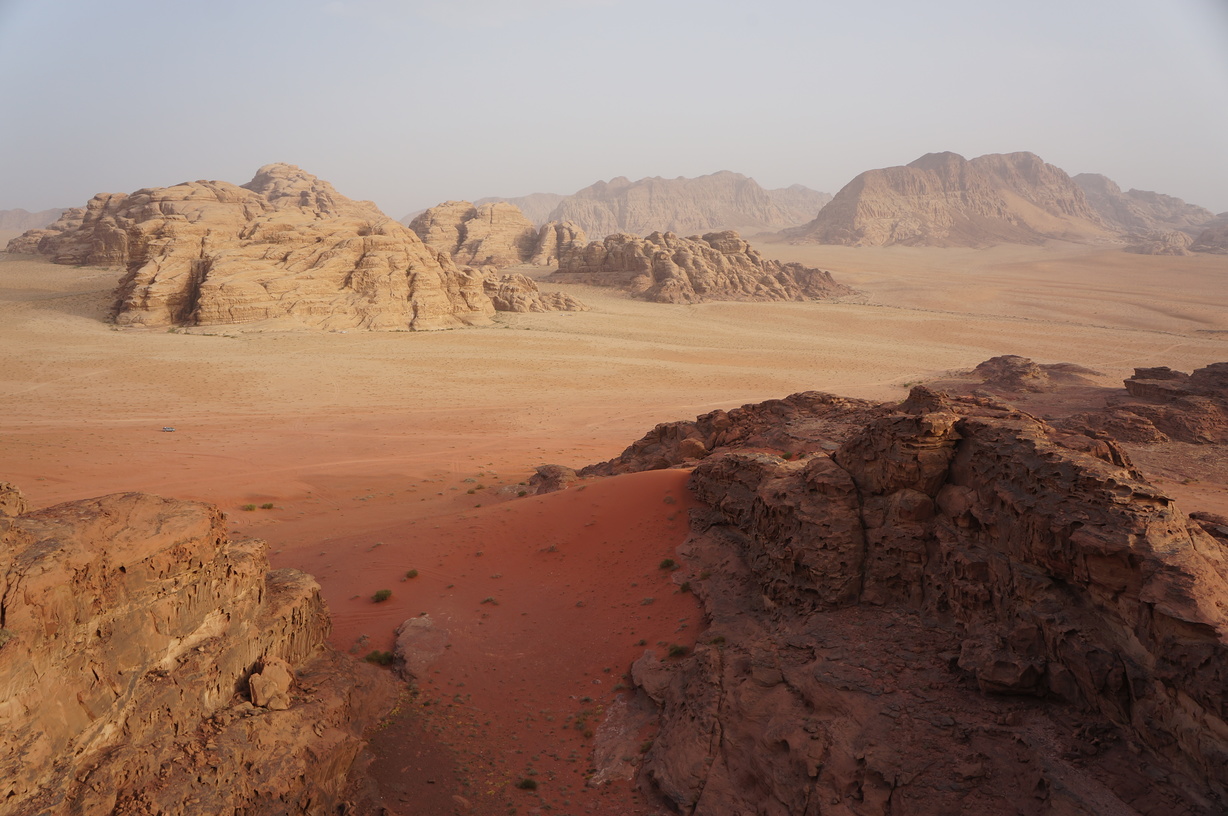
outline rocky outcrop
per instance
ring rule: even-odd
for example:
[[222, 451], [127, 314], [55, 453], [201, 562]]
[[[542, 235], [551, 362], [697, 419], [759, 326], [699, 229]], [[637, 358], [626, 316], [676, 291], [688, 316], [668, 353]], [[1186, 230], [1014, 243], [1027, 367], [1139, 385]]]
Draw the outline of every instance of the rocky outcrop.
[[1126, 237], [1126, 244], [1124, 251], [1138, 254], [1151, 255], [1182, 256], [1191, 255], [1190, 248], [1193, 240], [1186, 232], [1175, 231], [1157, 231], [1138, 233], [1132, 233]]
[[0, 210], [0, 230], [8, 231], [12, 230], [24, 232], [30, 230], [43, 228], [59, 219], [65, 211], [64, 209], [49, 209], [32, 213], [20, 208], [15, 209]]
[[550, 213], [547, 220], [572, 222], [589, 235], [606, 236], [621, 232], [642, 236], [657, 231], [685, 234], [726, 230], [749, 232], [780, 229], [804, 223], [813, 218], [832, 197], [799, 185], [777, 190], [766, 190], [752, 179], [727, 170], [695, 178], [644, 178], [633, 182], [624, 177], [598, 182], [562, 200]]
[[5, 814], [218, 813], [335, 813], [347, 799], [348, 774], [364, 744], [361, 736], [390, 699], [390, 687], [378, 670], [335, 653], [325, 643], [330, 621], [313, 578], [291, 569], [269, 571], [263, 542], [228, 540], [223, 516], [215, 507], [136, 494], [118, 494], [0, 519], [0, 796]]
[[483, 284], [485, 292], [498, 311], [526, 313], [558, 311], [589, 311], [588, 307], [577, 299], [568, 294], [560, 292], [542, 292], [535, 281], [524, 275], [512, 273], [492, 273], [485, 278]]
[[968, 375], [979, 380], [983, 386], [997, 393], [1044, 392], [1059, 384], [1080, 383], [1087, 382], [1087, 377], [1098, 375], [1095, 371], [1071, 363], [1038, 364], [1028, 358], [1015, 355], [1000, 355], [978, 364]]
[[729, 231], [682, 238], [672, 233], [655, 232], [643, 239], [620, 233], [582, 247], [576, 245], [560, 254], [559, 269], [548, 278], [552, 281], [614, 287], [629, 292], [634, 297], [664, 303], [695, 303], [718, 300], [763, 301], [800, 301], [828, 299], [854, 293], [849, 287], [836, 283], [828, 271], [765, 259], [735, 232]]
[[215, 181], [199, 181], [123, 194], [99, 194], [82, 210], [69, 211], [43, 234], [19, 237], [9, 250], [22, 251], [36, 237], [36, 251], [59, 263], [126, 267], [127, 271], [117, 290], [114, 319], [119, 325], [153, 327], [251, 323], [264, 320], [290, 320], [295, 325], [332, 329], [433, 329], [483, 322], [495, 311], [483, 292], [481, 275], [460, 270], [448, 259], [428, 249], [413, 232], [385, 217], [372, 203], [349, 200], [327, 183], [291, 165], [276, 164], [263, 167], [249, 184], [241, 186]]
[[1210, 211], [1177, 198], [1158, 193], [1133, 189], [1125, 192], [1112, 180], [1100, 174], [1080, 173], [1071, 178], [1084, 192], [1088, 202], [1104, 222], [1121, 233], [1164, 233], [1178, 231], [1192, 237], [1198, 234], [1206, 223], [1214, 217]]
[[1103, 409], [1076, 413], [1060, 421], [1061, 427], [1084, 433], [1103, 434], [1119, 441], [1145, 444], [1172, 441], [1200, 444], [1228, 443], [1228, 361], [1212, 364], [1188, 374], [1165, 367], [1136, 368], [1134, 375], [1124, 381], [1126, 393], [1110, 395]]
[[431, 248], [450, 257], [458, 264], [500, 268], [522, 265], [547, 266], [556, 265], [560, 252], [573, 244], [585, 242], [584, 233], [571, 223], [551, 222], [538, 229], [512, 204], [496, 201], [478, 206], [462, 201], [449, 201], [424, 211], [410, 222], [409, 226]]
[[925, 155], [908, 165], [866, 171], [849, 183], [806, 225], [780, 233], [790, 243], [817, 243], [859, 246], [905, 245], [924, 246], [985, 246], [1000, 243], [1037, 244], [1049, 239], [1084, 240], [1108, 237], [1114, 233], [1089, 204], [1083, 191], [1065, 172], [1030, 153], [992, 154], [968, 160], [952, 152]]
[[535, 266], [558, 266], [561, 254], [575, 247], [585, 246], [587, 242], [584, 232], [571, 222], [556, 222], [552, 221], [544, 225], [539, 231], [535, 250], [528, 263]]
[[[631, 668], [635, 685], [658, 706], [659, 731], [647, 748], [638, 778], [644, 791], [675, 810], [703, 815], [748, 813], [941, 814], [953, 813], [1212, 814], [1228, 809], [1228, 609], [1228, 555], [1221, 544], [1140, 476], [1115, 444], [1051, 428], [1033, 417], [980, 398], [952, 400], [918, 387], [900, 406], [885, 406], [841, 440], [819, 438], [789, 459], [751, 449], [710, 455], [696, 465], [690, 483], [699, 501], [680, 574], [702, 601], [710, 626], [689, 656], [644, 657]], [[791, 436], [805, 435], [802, 402], [794, 399]], [[811, 398], [821, 421], [829, 421], [829, 405]]]
[[498, 202], [476, 207], [468, 202], [450, 201], [424, 211], [408, 225], [429, 247], [450, 257], [459, 264], [504, 267], [525, 264], [532, 258], [538, 247], [538, 230], [514, 205]]

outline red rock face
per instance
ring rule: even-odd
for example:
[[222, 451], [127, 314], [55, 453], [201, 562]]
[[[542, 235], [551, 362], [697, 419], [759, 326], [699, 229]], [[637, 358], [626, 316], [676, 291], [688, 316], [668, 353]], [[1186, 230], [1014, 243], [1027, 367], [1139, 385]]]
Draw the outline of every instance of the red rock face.
[[1078, 414], [1062, 424], [1067, 427], [1089, 429], [1107, 434], [1122, 441], [1137, 442], [1162, 442], [1171, 440], [1200, 444], [1228, 442], [1228, 362], [1211, 364], [1188, 375], [1165, 367], [1139, 368], [1124, 383], [1127, 394], [1112, 398], [1102, 412]]
[[330, 813], [346, 799], [349, 770], [362, 746], [361, 731], [377, 717], [389, 693], [386, 679], [375, 670], [338, 655], [325, 645], [330, 622], [314, 579], [293, 569], [269, 572], [262, 541], [229, 542], [220, 511], [210, 506], [137, 494], [121, 494], [0, 518], [0, 798], [4, 814], [217, 813]]
[[[987, 400], [945, 398], [917, 388], [904, 404], [879, 408], [828, 437], [819, 429], [833, 426], [832, 402], [789, 398], [789, 436], [808, 443], [789, 458], [750, 450], [712, 453], [696, 465], [690, 482], [704, 506], [682, 551], [687, 574], [712, 623], [692, 655], [637, 661], [632, 677], [659, 709], [660, 731], [644, 758], [639, 782], [678, 810], [700, 814], [1222, 813], [1228, 806], [1228, 560], [1224, 546], [1143, 479], [1114, 444], [1058, 430]], [[779, 405], [741, 409], [766, 424]], [[706, 442], [712, 414], [685, 431]], [[816, 408], [809, 433], [806, 403]]]

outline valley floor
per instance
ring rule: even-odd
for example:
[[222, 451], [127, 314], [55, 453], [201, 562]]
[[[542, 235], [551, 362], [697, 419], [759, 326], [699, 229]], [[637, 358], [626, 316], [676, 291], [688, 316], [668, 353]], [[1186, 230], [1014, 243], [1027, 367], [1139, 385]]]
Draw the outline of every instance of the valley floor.
[[[1135, 366], [1167, 365], [1185, 371], [1228, 358], [1228, 257], [1139, 257], [1108, 248], [1062, 245], [960, 250], [759, 245], [762, 254], [823, 267], [864, 294], [843, 303], [658, 305], [629, 300], [599, 289], [567, 288], [593, 308], [591, 312], [500, 316], [487, 328], [429, 333], [312, 333], [257, 326], [166, 332], [116, 329], [105, 322], [118, 271], [66, 267], [0, 254], [0, 479], [17, 483], [35, 507], [130, 489], [215, 502], [228, 513], [233, 535], [266, 538], [274, 566], [297, 566], [315, 575], [334, 614], [334, 645], [360, 654], [390, 648], [397, 623], [425, 612], [450, 633], [450, 645], [415, 698], [405, 700], [403, 716], [373, 740], [392, 812], [534, 812], [644, 813], [621, 786], [586, 787], [590, 750], [628, 664], [645, 649], [690, 644], [702, 628], [697, 606], [679, 586], [686, 576], [658, 568], [685, 536], [689, 497], [679, 470], [622, 477], [543, 497], [518, 496], [534, 467], [547, 462], [578, 466], [611, 457], [655, 424], [809, 389], [888, 401], [905, 397], [907, 386], [1005, 354], [1079, 364], [1100, 372], [1099, 385], [1116, 388]], [[1226, 512], [1221, 464], [1191, 475], [1165, 460], [1158, 481], [1191, 508]], [[540, 782], [535, 792], [514, 787], [529, 777]], [[393, 591], [386, 604], [370, 599], [380, 588]]]

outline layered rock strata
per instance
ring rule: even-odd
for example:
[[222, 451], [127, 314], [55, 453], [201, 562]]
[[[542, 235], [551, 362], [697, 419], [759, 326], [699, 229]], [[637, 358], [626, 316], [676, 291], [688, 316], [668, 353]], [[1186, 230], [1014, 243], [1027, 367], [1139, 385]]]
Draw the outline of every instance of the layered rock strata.
[[559, 269], [548, 277], [551, 281], [613, 287], [626, 291], [635, 297], [661, 303], [695, 303], [717, 300], [748, 301], [801, 301], [829, 299], [854, 293], [849, 287], [836, 283], [828, 271], [765, 259], [735, 232], [727, 231], [683, 238], [670, 232], [655, 232], [643, 239], [627, 234], [612, 235], [583, 247], [575, 246], [560, 252]]
[[221, 512], [210, 506], [129, 492], [0, 518], [0, 797], [5, 814], [207, 813], [326, 814], [348, 806], [351, 770], [364, 744], [362, 734], [389, 700], [389, 680], [376, 669], [336, 654], [325, 643], [330, 621], [314, 579], [293, 569], [269, 571], [263, 541], [229, 541]]
[[250, 323], [274, 319], [321, 329], [438, 329], [486, 322], [495, 311], [477, 271], [459, 269], [448, 256], [430, 250], [414, 232], [385, 217], [372, 203], [349, 200], [327, 183], [291, 165], [277, 164], [264, 167], [243, 187], [216, 181], [199, 181], [123, 194], [100, 194], [83, 209], [69, 211], [47, 230], [26, 234], [10, 243], [10, 251], [36, 251], [59, 263], [125, 267], [127, 271], [117, 288], [114, 320], [121, 326], [159, 327]]
[[[683, 440], [701, 440], [711, 452], [695, 465], [690, 484], [700, 502], [677, 576], [699, 596], [710, 623], [691, 655], [659, 658], [649, 652], [631, 668], [637, 688], [658, 706], [659, 731], [645, 752], [638, 782], [671, 809], [694, 814], [786, 813], [841, 814], [1213, 814], [1228, 809], [1228, 550], [1138, 474], [1115, 443], [1064, 431], [984, 398], [950, 399], [918, 387], [903, 404], [874, 407], [806, 394], [740, 410], [748, 447], [710, 445], [720, 415], [659, 428], [617, 461], [633, 467], [652, 446], [677, 452]], [[787, 457], [771, 449], [762, 427], [786, 424]]]
[[1084, 240], [1109, 237], [1114, 234], [1089, 203], [1083, 190], [1061, 170], [1030, 153], [990, 154], [969, 160], [950, 152], [925, 155], [908, 165], [865, 171], [843, 188], [812, 222], [780, 234], [790, 243], [817, 243], [859, 246], [907, 245], [922, 246], [985, 246], [998, 243], [1037, 244], [1049, 239]]

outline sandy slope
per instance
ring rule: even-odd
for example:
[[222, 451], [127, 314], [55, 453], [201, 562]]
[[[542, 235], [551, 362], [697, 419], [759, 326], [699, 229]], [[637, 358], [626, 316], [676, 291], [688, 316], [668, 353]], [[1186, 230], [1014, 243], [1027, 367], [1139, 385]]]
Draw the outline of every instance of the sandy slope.
[[[1100, 248], [1062, 246], [976, 250], [761, 246], [766, 255], [822, 266], [865, 293], [859, 302], [832, 304], [708, 304], [690, 307], [640, 303], [594, 289], [569, 288], [594, 308], [588, 313], [501, 315], [493, 328], [421, 334], [308, 333], [263, 326], [181, 333], [115, 330], [103, 321], [118, 271], [60, 267], [24, 258], [0, 258], [0, 478], [17, 482], [36, 506], [125, 489], [216, 501], [228, 511], [236, 534], [268, 538], [276, 565], [299, 565], [317, 575], [336, 617], [334, 641], [340, 648], [387, 649], [396, 623], [423, 611], [448, 622], [454, 644], [412, 707], [428, 714], [391, 728], [381, 743], [381, 773], [388, 783], [411, 786], [393, 797], [463, 809], [451, 796], [462, 795], [480, 812], [506, 812], [511, 805], [615, 813], [635, 808], [623, 792], [588, 794], [583, 786], [591, 726], [639, 646], [690, 642], [699, 627], [693, 603], [657, 565], [685, 535], [685, 497], [680, 474], [648, 474], [547, 497], [518, 499], [519, 485], [539, 462], [583, 464], [613, 455], [655, 423], [807, 389], [886, 399], [904, 396], [904, 385], [1004, 353], [1078, 363], [1105, 373], [1101, 384], [1115, 385], [1137, 365], [1167, 365], [1186, 370], [1228, 357], [1228, 258], [1151, 258]], [[535, 794], [509, 787], [532, 768], [543, 782]], [[370, 593], [392, 588], [393, 601], [375, 605]], [[267, 503], [276, 509], [244, 512], [240, 505]]]

